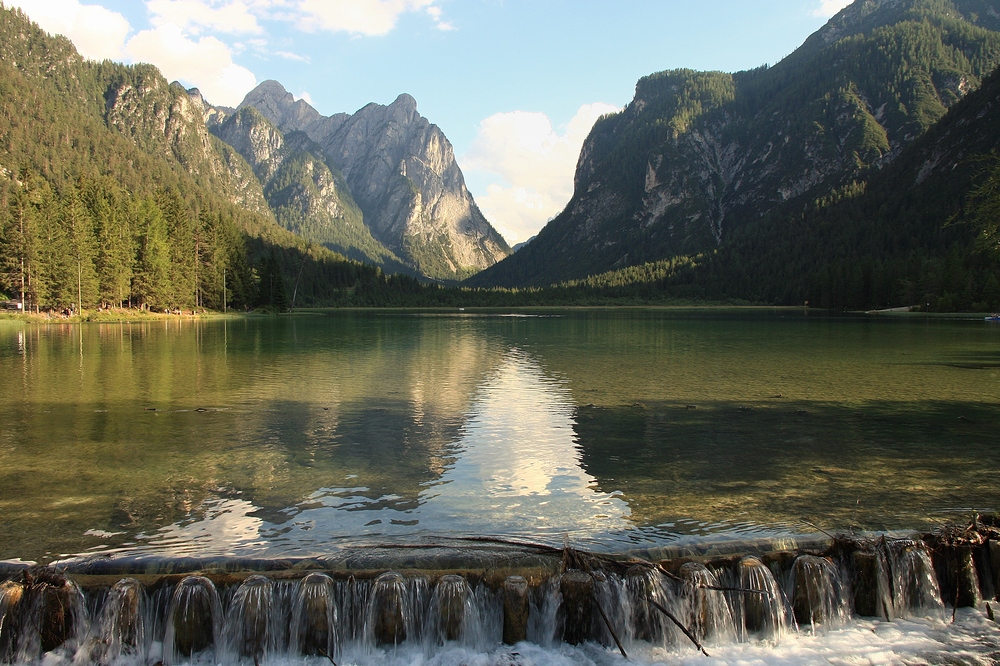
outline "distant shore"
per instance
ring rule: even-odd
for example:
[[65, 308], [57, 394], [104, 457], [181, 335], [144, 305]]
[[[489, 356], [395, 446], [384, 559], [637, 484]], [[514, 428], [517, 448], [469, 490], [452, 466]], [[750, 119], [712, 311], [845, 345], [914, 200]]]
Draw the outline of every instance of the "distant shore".
[[834, 311], [798, 306], [740, 305], [713, 303], [664, 305], [660, 304], [639, 305], [630, 303], [618, 305], [550, 305], [528, 306], [412, 307], [408, 306], [392, 307], [305, 307], [281, 312], [267, 308], [247, 311], [235, 310], [224, 312], [206, 309], [178, 309], [168, 312], [134, 309], [85, 310], [79, 313], [68, 314], [56, 312], [24, 313], [0, 310], [0, 321], [41, 324], [116, 323], [193, 320], [212, 320], [230, 318], [319, 315], [337, 312], [392, 311], [421, 311], [447, 313], [452, 312], [545, 311], [575, 309], [617, 309], [624, 310], [647, 309], [672, 310], [725, 310], [803, 312], [847, 316], [958, 318], [981, 319], [991, 313], [959, 312], [928, 312], [901, 308], [867, 311]]
[[245, 313], [239, 312], [223, 313], [204, 309], [175, 311], [170, 313], [147, 311], [135, 309], [118, 309], [98, 310], [94, 309], [71, 314], [53, 312], [26, 312], [0, 311], [0, 321], [19, 321], [40, 324], [51, 324], [103, 322], [107, 323], [207, 319], [241, 316]]

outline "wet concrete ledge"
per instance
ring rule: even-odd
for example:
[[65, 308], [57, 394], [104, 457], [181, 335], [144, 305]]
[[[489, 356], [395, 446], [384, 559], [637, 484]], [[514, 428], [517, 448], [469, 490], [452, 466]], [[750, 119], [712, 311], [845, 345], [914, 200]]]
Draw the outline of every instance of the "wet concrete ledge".
[[[55, 561], [50, 566], [70, 577], [84, 588], [108, 586], [126, 575], [149, 587], [177, 581], [188, 575], [204, 575], [218, 584], [234, 584], [254, 574], [264, 574], [275, 580], [296, 580], [314, 572], [325, 573], [335, 579], [372, 579], [389, 570], [435, 579], [452, 573], [497, 589], [508, 576], [522, 576], [532, 588], [565, 569], [565, 550], [547, 545], [475, 539], [465, 540], [438, 539], [431, 543], [368, 544], [343, 547], [327, 555], [282, 558], [196, 557], [176, 557], [153, 555], [98, 555]], [[606, 566], [629, 566], [638, 560], [664, 563], [705, 562], [751, 555], [765, 557], [777, 553], [799, 552], [820, 553], [830, 549], [832, 538], [821, 536], [692, 542], [670, 546], [630, 550], [616, 553], [597, 553], [574, 551]], [[0, 580], [15, 577], [34, 564], [24, 562], [0, 562]]]

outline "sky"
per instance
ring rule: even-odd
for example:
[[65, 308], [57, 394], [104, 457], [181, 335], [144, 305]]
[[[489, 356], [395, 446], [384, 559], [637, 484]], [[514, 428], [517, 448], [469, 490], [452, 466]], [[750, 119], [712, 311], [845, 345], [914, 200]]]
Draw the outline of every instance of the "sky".
[[86, 58], [156, 64], [169, 80], [200, 88], [209, 103], [235, 107], [256, 84], [273, 78], [325, 115], [355, 111], [370, 102], [388, 104], [405, 91], [417, 100], [419, 113], [441, 128], [452, 144], [468, 185], [482, 211], [511, 245], [528, 239], [563, 208], [572, 195], [574, 170], [581, 146], [596, 118], [624, 107], [631, 99], [637, 79], [650, 73], [679, 67], [732, 72], [780, 61], [851, 0], [463, 0], [0, 0], [21, 8], [46, 31], [67, 35]]

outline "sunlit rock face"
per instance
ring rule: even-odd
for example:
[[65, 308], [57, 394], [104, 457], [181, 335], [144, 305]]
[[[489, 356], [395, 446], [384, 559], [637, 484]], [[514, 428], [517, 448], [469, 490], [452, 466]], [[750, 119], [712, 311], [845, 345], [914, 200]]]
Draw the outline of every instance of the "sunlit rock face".
[[300, 131], [316, 144], [317, 152], [342, 172], [351, 193], [364, 215], [364, 222], [373, 237], [420, 274], [440, 278], [459, 278], [489, 267], [510, 254], [510, 248], [479, 210], [467, 188], [450, 143], [441, 130], [417, 113], [415, 99], [403, 93], [390, 105], [369, 104], [352, 115], [322, 116], [301, 99], [297, 101], [276, 81], [266, 81], [249, 93], [239, 109], [254, 108], [286, 135]]

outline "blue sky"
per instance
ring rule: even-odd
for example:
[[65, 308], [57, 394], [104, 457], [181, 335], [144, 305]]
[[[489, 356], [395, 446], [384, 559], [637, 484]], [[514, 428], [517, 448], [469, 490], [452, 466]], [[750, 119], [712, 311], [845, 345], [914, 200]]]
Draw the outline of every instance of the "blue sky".
[[235, 106], [256, 83], [275, 78], [297, 97], [304, 97], [322, 113], [352, 112], [372, 101], [388, 105], [403, 91], [417, 98], [419, 112], [441, 128], [451, 141], [470, 188], [485, 214], [512, 244], [527, 238], [560, 210], [572, 193], [572, 174], [581, 143], [597, 116], [629, 103], [637, 79], [652, 72], [680, 67], [734, 71], [777, 62], [799, 45], [849, 0], [608, 0], [4, 0], [23, 9], [46, 30], [68, 35], [86, 57], [153, 62], [172, 80], [199, 87], [211, 103]]

